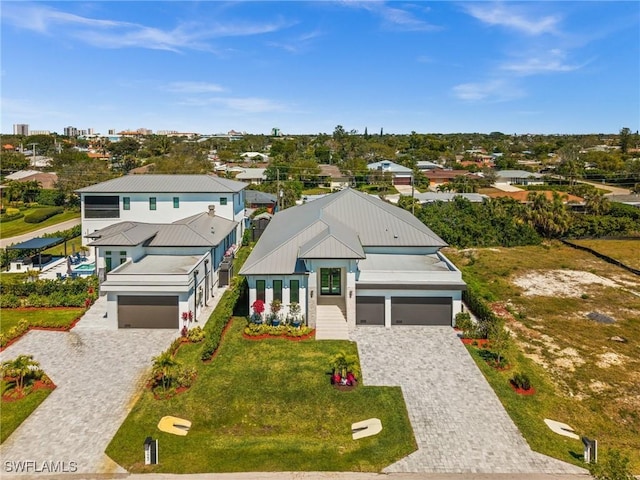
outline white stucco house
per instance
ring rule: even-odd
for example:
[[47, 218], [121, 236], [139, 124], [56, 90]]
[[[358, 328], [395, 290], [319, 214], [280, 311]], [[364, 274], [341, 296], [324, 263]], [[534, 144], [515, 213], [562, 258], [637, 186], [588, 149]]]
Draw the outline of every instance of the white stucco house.
[[395, 163], [388, 160], [382, 160], [382, 161], [371, 163], [367, 165], [368, 170], [375, 171], [388, 172], [391, 176], [393, 185], [411, 185], [413, 177], [413, 173], [412, 169]]
[[190, 314], [196, 321], [201, 310], [211, 298], [219, 282], [221, 269], [226, 269], [236, 245], [240, 243], [244, 228], [244, 190], [248, 184], [207, 175], [132, 175], [118, 178], [78, 190], [81, 200], [83, 243], [95, 249], [96, 267], [100, 282], [100, 293], [107, 296], [107, 322], [115, 328], [182, 328], [182, 314]]
[[502, 170], [496, 172], [496, 184], [521, 185], [544, 185], [543, 174], [535, 173], [521, 170]]
[[409, 212], [368, 195], [349, 188], [308, 203], [279, 212], [273, 218], [240, 271], [248, 280], [250, 305], [259, 298], [268, 306], [275, 299], [281, 300], [285, 310], [293, 302], [299, 303], [309, 325], [318, 328], [323, 321], [324, 306], [338, 306], [348, 331], [359, 325], [383, 325], [390, 328], [399, 325], [453, 325], [455, 314], [461, 311], [462, 292], [466, 287], [459, 270], [438, 250], [447, 244]]

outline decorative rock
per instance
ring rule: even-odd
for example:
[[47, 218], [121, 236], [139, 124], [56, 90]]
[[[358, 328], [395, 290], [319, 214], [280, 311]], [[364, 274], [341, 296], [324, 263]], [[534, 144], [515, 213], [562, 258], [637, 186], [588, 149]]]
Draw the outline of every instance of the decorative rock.
[[621, 343], [627, 343], [628, 341], [625, 337], [619, 336], [614, 336], [609, 338], [610, 341], [613, 341]]

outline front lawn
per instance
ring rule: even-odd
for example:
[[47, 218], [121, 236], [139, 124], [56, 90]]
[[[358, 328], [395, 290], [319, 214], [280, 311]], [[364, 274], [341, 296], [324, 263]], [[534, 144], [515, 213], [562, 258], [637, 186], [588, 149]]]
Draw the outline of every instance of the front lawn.
[[[242, 331], [246, 323], [243, 318], [234, 318], [212, 363], [204, 365], [200, 360], [201, 345], [182, 345], [176, 357], [181, 363], [197, 367], [197, 377], [191, 389], [168, 400], [156, 400], [146, 389], [106, 450], [107, 454], [126, 469], [133, 472], [173, 472], [177, 473], [267, 471], [378, 471], [414, 451], [416, 447], [401, 390], [397, 387], [358, 387], [351, 391], [339, 391], [330, 385], [330, 360], [337, 353], [357, 354], [356, 344], [345, 341], [292, 341], [284, 339], [253, 341], [242, 338]], [[192, 420], [192, 428], [185, 438], [161, 432], [155, 426], [165, 414]], [[374, 417], [381, 418], [383, 430], [379, 435], [355, 441], [351, 437], [351, 423]], [[160, 465], [145, 467], [142, 456], [142, 442], [148, 436], [159, 439]]]
[[[23, 234], [70, 220], [76, 218], [80, 218], [80, 212], [76, 211], [63, 211], [65, 212], [53, 216], [39, 223], [32, 224], [24, 222], [24, 217], [1, 223], [1, 233], [0, 238], [7, 238]], [[36, 210], [32, 208], [22, 212], [26, 216]]]
[[67, 327], [84, 312], [85, 308], [73, 308], [24, 308], [10, 309], [8, 308], [2, 309], [2, 318], [0, 324], [0, 333], [5, 334], [13, 327], [18, 325], [21, 320], [26, 320], [31, 327], [56, 327], [63, 328]]
[[[11, 434], [48, 396], [53, 391], [50, 389], [40, 389], [30, 393], [23, 398], [12, 402], [3, 402], [0, 411], [0, 423], [2, 427], [0, 430], [0, 443], [4, 442]], [[6, 382], [2, 380], [2, 392], [4, 392]]]

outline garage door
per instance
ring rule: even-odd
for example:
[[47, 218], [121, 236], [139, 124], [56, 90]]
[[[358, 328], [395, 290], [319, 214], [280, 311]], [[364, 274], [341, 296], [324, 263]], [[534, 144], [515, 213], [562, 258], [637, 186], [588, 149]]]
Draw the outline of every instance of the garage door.
[[356, 324], [363, 325], [384, 325], [384, 297], [374, 297], [358, 296], [356, 299]]
[[449, 297], [391, 297], [391, 321], [392, 325], [446, 325], [450, 326], [452, 323], [452, 299]]
[[178, 296], [118, 296], [118, 328], [165, 328], [178, 329], [179, 325], [178, 300]]
[[410, 185], [411, 183], [411, 177], [394, 177], [393, 182], [394, 185]]

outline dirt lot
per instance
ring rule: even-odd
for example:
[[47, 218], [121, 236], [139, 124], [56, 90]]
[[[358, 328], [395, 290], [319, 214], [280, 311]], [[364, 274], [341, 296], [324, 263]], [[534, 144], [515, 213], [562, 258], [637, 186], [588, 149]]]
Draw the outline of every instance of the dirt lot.
[[543, 246], [533, 247], [451, 250], [445, 252], [463, 272], [467, 281], [474, 284], [492, 304], [495, 311], [507, 320], [507, 328], [514, 332], [520, 349], [529, 358], [542, 367], [567, 404], [566, 419], [574, 428], [597, 438], [603, 448], [617, 447], [631, 456], [635, 473], [640, 473], [640, 278], [623, 269], [607, 263], [588, 253], [554, 242]]

